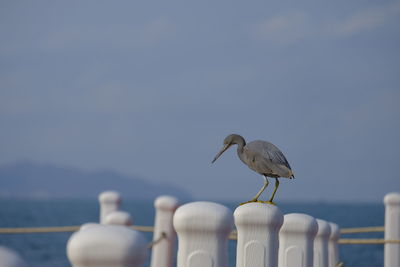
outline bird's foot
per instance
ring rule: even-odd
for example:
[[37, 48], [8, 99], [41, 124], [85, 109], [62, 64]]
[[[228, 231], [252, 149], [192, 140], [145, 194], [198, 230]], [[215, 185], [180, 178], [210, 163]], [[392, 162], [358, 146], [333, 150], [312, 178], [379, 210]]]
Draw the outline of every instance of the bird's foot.
[[250, 203], [258, 202], [260, 203], [264, 202], [259, 200], [255, 198], [251, 200], [246, 202], [240, 203], [239, 206]]

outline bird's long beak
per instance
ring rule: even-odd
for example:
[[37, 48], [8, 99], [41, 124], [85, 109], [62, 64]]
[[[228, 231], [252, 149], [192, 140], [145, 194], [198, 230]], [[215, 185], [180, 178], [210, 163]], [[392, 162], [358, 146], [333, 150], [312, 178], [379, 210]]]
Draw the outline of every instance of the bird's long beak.
[[218, 153], [212, 161], [213, 164], [231, 145], [232, 144], [226, 144]]

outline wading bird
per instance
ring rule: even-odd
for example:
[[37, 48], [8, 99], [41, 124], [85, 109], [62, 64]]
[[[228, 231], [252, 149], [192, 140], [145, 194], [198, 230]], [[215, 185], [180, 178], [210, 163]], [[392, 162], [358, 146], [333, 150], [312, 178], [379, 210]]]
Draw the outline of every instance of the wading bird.
[[[242, 162], [254, 171], [262, 175], [264, 179], [264, 185], [252, 200], [240, 204], [240, 205], [252, 202], [258, 202], [274, 204], [273, 200], [279, 185], [278, 177], [283, 177], [293, 179], [294, 175], [287, 160], [281, 151], [273, 144], [265, 141], [256, 140], [247, 144], [242, 136], [235, 134], [230, 134], [224, 140], [224, 146], [215, 157], [212, 162], [213, 163], [231, 146], [235, 144], [237, 145], [237, 153]], [[268, 177], [275, 178], [275, 188], [269, 201], [259, 201], [258, 198], [269, 184]]]

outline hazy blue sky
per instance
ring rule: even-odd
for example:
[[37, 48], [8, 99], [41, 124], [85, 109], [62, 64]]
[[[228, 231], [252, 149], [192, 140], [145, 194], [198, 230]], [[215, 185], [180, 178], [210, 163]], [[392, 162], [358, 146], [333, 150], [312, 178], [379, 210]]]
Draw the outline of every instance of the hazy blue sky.
[[41, 163], [63, 164], [88, 170], [113, 169], [126, 174], [138, 175], [152, 181], [164, 181], [180, 185], [199, 199], [250, 199], [262, 185], [262, 178], [240, 162], [234, 149], [228, 150], [214, 165], [210, 163], [229, 133], [239, 133], [249, 141], [256, 139], [267, 140], [277, 145], [287, 157], [296, 175], [296, 180], [283, 180], [275, 200], [339, 200], [380, 201], [387, 191], [400, 191], [399, 157], [400, 145], [400, 1], [341, 0], [337, 1], [171, 1], [1, 1], [0, 9], [0, 164], [26, 159]]

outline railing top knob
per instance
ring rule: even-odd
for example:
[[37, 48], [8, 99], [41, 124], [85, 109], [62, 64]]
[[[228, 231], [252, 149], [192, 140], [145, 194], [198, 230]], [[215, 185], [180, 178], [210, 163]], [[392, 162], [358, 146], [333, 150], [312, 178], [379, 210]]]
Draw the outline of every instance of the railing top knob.
[[179, 204], [178, 199], [172, 196], [164, 195], [157, 197], [154, 203], [154, 205], [156, 209], [171, 210], [176, 210]]
[[147, 251], [148, 242], [142, 233], [128, 228], [124, 226], [110, 225], [97, 225], [75, 232], [70, 238], [67, 245], [67, 254], [70, 261], [76, 264], [84, 262], [90, 262], [92, 266], [97, 266], [96, 263], [110, 261], [113, 265], [119, 263], [129, 263], [137, 261], [139, 259], [144, 261]]
[[102, 203], [120, 203], [121, 199], [121, 197], [119, 193], [115, 191], [106, 191], [99, 194], [99, 201]]
[[79, 230], [85, 230], [89, 228], [99, 226], [99, 225], [98, 223], [88, 222], [89, 223], [85, 223], [81, 225]]
[[280, 227], [283, 222], [283, 215], [277, 207], [273, 205], [269, 205], [261, 203], [255, 203], [250, 203], [240, 206], [236, 209], [234, 213], [235, 221], [236, 225], [267, 225]]
[[333, 240], [338, 240], [340, 236], [340, 232], [339, 227], [336, 223], [329, 222], [329, 223], [331, 230], [330, 239]]
[[105, 217], [104, 224], [113, 225], [122, 225], [129, 226], [133, 224], [131, 216], [128, 212], [120, 211], [114, 211], [110, 213]]
[[329, 237], [331, 233], [331, 229], [329, 223], [327, 221], [319, 219], [316, 219], [318, 226], [317, 236], [324, 237]]
[[390, 193], [389, 193], [385, 195], [384, 199], [384, 203], [390, 205], [400, 205], [400, 193], [394, 192]]
[[19, 256], [19, 254], [12, 250], [6, 247], [0, 246], [0, 266], [15, 267], [24, 267], [28, 266], [24, 260]]
[[306, 214], [298, 213], [290, 213], [292, 214], [288, 214], [284, 215], [284, 222], [282, 227], [280, 231], [283, 232], [304, 233], [311, 234], [309, 235], [314, 235], [317, 233], [318, 229], [318, 225], [315, 219], [312, 217]]
[[181, 230], [186, 231], [195, 231], [199, 229], [202, 231], [211, 231], [226, 232], [227, 234], [231, 231], [233, 224], [233, 216], [231, 211], [226, 207], [222, 205], [216, 203], [210, 202], [193, 202], [180, 206], [176, 211], [173, 220], [174, 227], [177, 231]]

